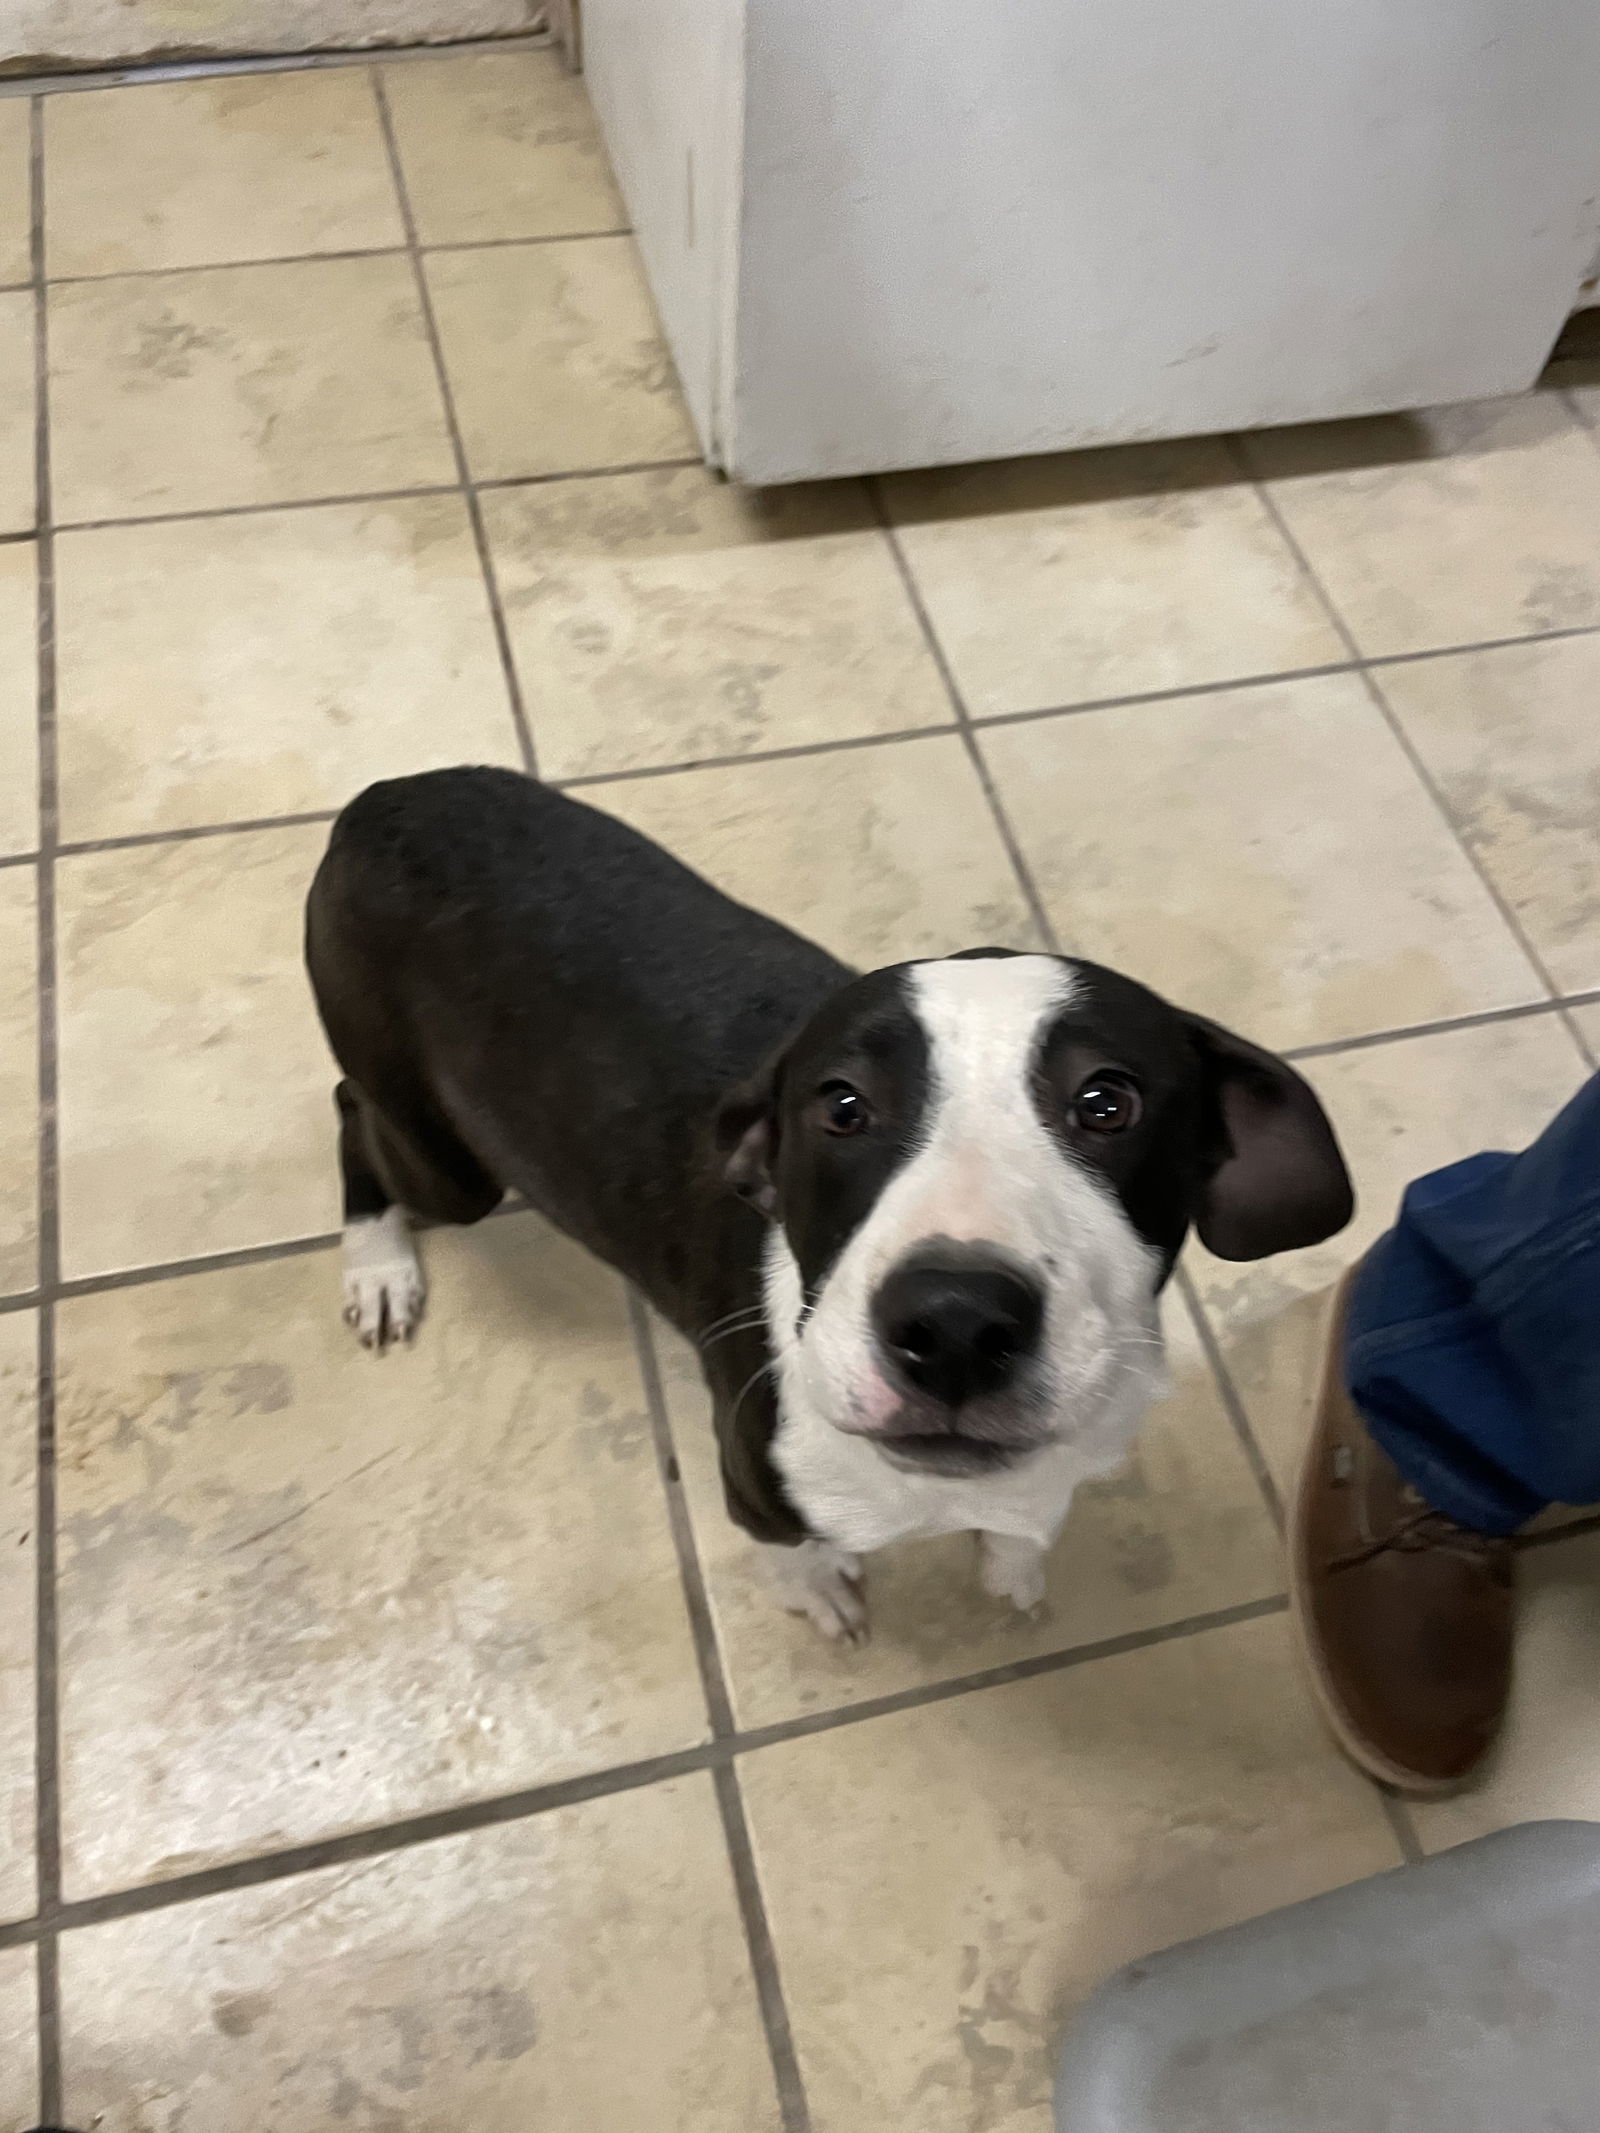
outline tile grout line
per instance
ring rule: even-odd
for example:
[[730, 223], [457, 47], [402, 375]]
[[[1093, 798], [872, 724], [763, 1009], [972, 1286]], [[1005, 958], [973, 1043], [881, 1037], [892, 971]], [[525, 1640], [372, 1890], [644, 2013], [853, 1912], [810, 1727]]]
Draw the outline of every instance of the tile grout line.
[[373, 258], [406, 258], [406, 245], [345, 246], [325, 252], [266, 256], [155, 267], [123, 269], [91, 273], [50, 275], [47, 285], [52, 290], [98, 285], [115, 281], [149, 281], [168, 279], [180, 274], [208, 274], [306, 264], [337, 264]]
[[[1592, 1072], [1596, 1067], [1596, 1057], [1574, 1016], [1563, 1003], [1561, 989], [1510, 900], [1465, 833], [1439, 784], [1383, 687], [1379, 670], [1371, 662], [1358, 668], [1360, 681], [1445, 829], [1487, 895], [1546, 995], [1579, 1055]], [[1311, 568], [1308, 557], [1293, 536], [1275, 500], [1268, 498], [1264, 484], [1257, 482], [1256, 489], [1342, 635], [1353, 645], [1355, 641], [1319, 576]]]
[[1286, 1531], [1285, 1507], [1275, 1477], [1264, 1454], [1206, 1308], [1189, 1269], [1180, 1263], [1174, 1271], [1174, 1285], [1184, 1303], [1227, 1417], [1242, 1450], [1280, 1542]]
[[416, 292], [431, 351], [461, 494], [468, 514], [510, 710], [524, 766], [529, 776], [537, 776], [537, 754], [504, 611], [480, 498], [475, 486], [449, 373], [392, 114], [381, 69], [375, 65], [369, 69], [369, 85], [374, 98], [406, 239]]
[[1405, 651], [1368, 655], [1356, 653], [1345, 659], [1286, 669], [1244, 673], [1201, 682], [1005, 712], [972, 714], [972, 724], [980, 731], [1108, 710], [1137, 708], [1344, 675], [1358, 675], [1370, 669], [1386, 669], [1600, 635], [1600, 624], [1570, 626]]
[[1405, 1798], [1392, 1789], [1369, 1779], [1383, 1814], [1395, 1839], [1405, 1865], [1418, 1865], [1427, 1857]]
[[447, 482], [368, 492], [284, 499], [267, 504], [224, 505], [126, 516], [58, 521], [54, 529], [57, 535], [77, 535], [142, 529], [148, 527], [261, 516], [294, 511], [348, 508], [356, 505], [374, 507], [396, 502], [452, 497], [458, 493], [457, 483]]
[[[55, 852], [58, 828], [54, 553], [51, 504], [48, 311], [45, 288], [44, 112], [41, 98], [30, 98], [30, 237], [34, 283], [35, 431], [39, 849], [37, 870], [38, 1160], [38, 1389], [35, 1530], [35, 1839], [38, 1906], [46, 1915], [61, 1902], [61, 1852], [56, 1469], [56, 1324], [53, 1294], [60, 1277]], [[46, 1930], [37, 1945], [39, 2108], [43, 2123], [59, 2122], [62, 2115], [61, 2024], [58, 1939]]]
[[1189, 1268], [1181, 1262], [1174, 1268], [1174, 1284], [1186, 1310], [1225, 1415], [1251, 1473], [1278, 1544], [1281, 1572], [1287, 1579], [1288, 1567], [1285, 1549], [1287, 1529], [1286, 1514], [1282, 1496], [1233, 1375], [1220, 1341]]
[[1572, 1008], [1600, 1003], [1600, 989], [1592, 989], [1550, 998], [1540, 998], [1500, 1008], [1484, 1009], [1457, 1016], [1286, 1049], [1282, 1056], [1295, 1063], [1378, 1048], [1388, 1044], [1510, 1022], [1554, 1015], [1565, 1017]]
[[633, 236], [637, 233], [631, 222], [604, 228], [470, 239], [419, 241], [418, 249], [425, 257], [438, 254], [537, 246]]
[[[265, 1241], [175, 1260], [59, 1279], [51, 1288], [0, 1295], [0, 1314], [37, 1307], [44, 1302], [59, 1303], [167, 1281], [280, 1261], [335, 1249], [343, 1241], [340, 1230]], [[480, 1219], [491, 1222], [529, 1211], [526, 1205], [512, 1197]], [[418, 1235], [449, 1226], [414, 1217], [412, 1227]]]
[[60, 841], [56, 847], [57, 857], [73, 857], [206, 840], [212, 838], [332, 824], [340, 810], [331, 808], [244, 819], [232, 823], [188, 825], [169, 829], [133, 832], [118, 836]]
[[[1247, 479], [1357, 667], [1365, 691], [1401, 751], [1444, 828], [1482, 886], [1552, 1004], [1560, 1003], [1560, 991], [1518, 916], [1461, 829], [1441, 789], [1380, 684], [1372, 663], [1363, 660], [1355, 635], [1288, 522], [1269, 483], [1257, 475], [1244, 441], [1234, 435], [1227, 440], [1228, 451]], [[1583, 1050], [1570, 1018], [1563, 1014], [1563, 1022]]]
[[[736, 1765], [731, 1754], [714, 1766], [712, 1776], [784, 2133], [811, 2133], [811, 2117]], [[627, 1302], [630, 1329], [646, 1398], [657, 1461], [713, 1742], [726, 1748], [736, 1739], [738, 1730], [704, 1574], [684, 1488], [650, 1320], [643, 1299], [630, 1286]]]
[[1560, 1012], [1562, 1022], [1574, 1040], [1581, 1055], [1591, 1072], [1600, 1072], [1600, 1049], [1591, 1043], [1582, 1027], [1571, 1013], [1563, 1007]]
[[623, 770], [582, 773], [567, 778], [552, 778], [544, 781], [560, 791], [580, 791], [638, 780], [656, 779], [707, 770], [736, 769], [750, 763], [783, 762], [829, 754], [850, 752], [959, 733], [959, 725], [953, 720], [942, 724], [909, 728], [883, 734], [854, 735], [810, 743], [803, 742], [758, 751], [693, 759], [680, 763], [643, 765]]
[[1514, 1544], [1519, 1551], [1544, 1548], [1567, 1540], [1588, 1537], [1600, 1532], [1600, 1511], [1592, 1511], [1550, 1528], [1532, 1532], [1525, 1530], [1514, 1537]]
[[228, 58], [220, 55], [0, 77], [0, 101], [149, 85], [192, 79], [219, 79], [437, 60], [555, 49], [554, 37], [547, 30], [429, 44], [425, 43], [378, 48], [326, 47], [307, 51]]
[[1365, 689], [1405, 757], [1447, 831], [1481, 883], [1552, 1003], [1559, 1003], [1561, 991], [1510, 902], [1467, 839], [1443, 793], [1372, 670], [1364, 669], [1361, 676]]
[[255, 1265], [334, 1249], [342, 1239], [339, 1231], [283, 1239], [177, 1260], [58, 1280], [50, 1286], [0, 1297], [0, 1313], [36, 1308], [130, 1288]]
[[1037, 890], [987, 764], [979, 748], [971, 714], [897, 534], [878, 477], [866, 477], [863, 483], [871, 511], [883, 538], [951, 708], [955, 724], [1038, 937], [1055, 952], [1059, 952], [1054, 929]]
[[[265, 503], [200, 507], [182, 510], [56, 522], [56, 534], [79, 534], [233, 518], [266, 516], [282, 512], [339, 508], [454, 496], [461, 492], [459, 480], [376, 491], [284, 498]], [[679, 458], [478, 479], [472, 485], [479, 492], [519, 489], [573, 481], [602, 479], [703, 465], [698, 457]], [[0, 536], [0, 542], [32, 539], [32, 528]]]
[[647, 1307], [637, 1291], [629, 1286], [626, 1299], [629, 1328], [645, 1396], [656, 1460], [665, 1496], [669, 1521], [712, 1739], [729, 1740], [737, 1730], [703, 1570], [682, 1485], [678, 1459]]
[[[332, 263], [375, 258], [407, 259], [413, 247], [404, 242], [397, 244], [340, 247], [327, 250], [220, 260], [205, 260], [141, 268], [124, 268], [87, 273], [51, 275], [47, 281], [50, 288], [74, 287], [115, 281], [154, 280], [185, 274], [225, 273], [256, 268]], [[448, 240], [426, 243], [419, 240], [415, 247], [423, 256], [590, 241], [634, 234], [631, 224], [609, 228], [490, 238]], [[33, 286], [31, 282], [0, 286], [0, 294], [15, 293]]]
[[479, 1799], [234, 1860], [166, 1880], [142, 1883], [60, 1903], [54, 1910], [0, 1924], [0, 1949], [33, 1944], [52, 1936], [205, 1899], [514, 1822], [701, 1772], [713, 1772], [743, 1755], [1029, 1680], [1286, 1614], [1287, 1598], [1276, 1595], [1097, 1640], [772, 1723], [694, 1747]]

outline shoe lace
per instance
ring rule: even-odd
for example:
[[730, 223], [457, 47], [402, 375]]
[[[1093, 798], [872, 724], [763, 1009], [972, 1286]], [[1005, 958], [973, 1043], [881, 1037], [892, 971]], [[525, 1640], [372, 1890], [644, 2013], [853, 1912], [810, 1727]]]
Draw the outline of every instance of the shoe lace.
[[1329, 1569], [1356, 1568], [1391, 1550], [1403, 1553], [1419, 1553], [1431, 1550], [1451, 1553], [1474, 1562], [1489, 1562], [1505, 1552], [1507, 1544], [1504, 1538], [1467, 1529], [1407, 1491], [1406, 1496], [1414, 1499], [1416, 1507], [1384, 1533], [1330, 1560]]

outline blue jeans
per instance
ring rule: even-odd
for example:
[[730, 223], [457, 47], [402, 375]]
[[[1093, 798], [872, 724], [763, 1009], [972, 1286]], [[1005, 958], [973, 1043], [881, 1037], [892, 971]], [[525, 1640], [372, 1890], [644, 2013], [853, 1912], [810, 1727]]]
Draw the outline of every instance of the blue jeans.
[[1482, 1153], [1422, 1178], [1407, 1189], [1397, 1224], [1367, 1256], [1353, 1285], [1347, 1329], [1346, 1376], [1353, 1398], [1377, 1440], [1423, 1498], [1457, 1522], [1485, 1533], [1509, 1534], [1551, 1503], [1591, 1504], [1600, 1501], [1600, 1079], [1597, 1074], [1523, 1154]]

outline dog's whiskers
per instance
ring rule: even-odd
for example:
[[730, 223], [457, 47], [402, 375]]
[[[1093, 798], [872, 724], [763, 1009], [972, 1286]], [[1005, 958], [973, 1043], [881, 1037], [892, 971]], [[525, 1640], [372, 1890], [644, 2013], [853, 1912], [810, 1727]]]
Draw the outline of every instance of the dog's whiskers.
[[760, 1304], [753, 1305], [747, 1304], [735, 1308], [721, 1317], [713, 1320], [702, 1331], [702, 1337], [714, 1334], [721, 1328], [739, 1320], [762, 1312], [763, 1308]]
[[745, 1399], [763, 1377], [773, 1374], [776, 1369], [776, 1361], [769, 1359], [760, 1366], [745, 1383], [733, 1403], [730, 1413], [728, 1426], [730, 1430], [736, 1420]]
[[702, 1355], [718, 1343], [754, 1330], [765, 1330], [766, 1318], [765, 1310], [757, 1309], [731, 1321], [720, 1321], [711, 1329], [697, 1337], [696, 1346]]

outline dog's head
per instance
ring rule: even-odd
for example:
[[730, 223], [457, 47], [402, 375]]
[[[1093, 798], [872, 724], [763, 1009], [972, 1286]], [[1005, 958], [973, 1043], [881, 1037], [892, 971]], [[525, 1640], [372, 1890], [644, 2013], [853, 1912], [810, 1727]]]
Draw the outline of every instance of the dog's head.
[[896, 1465], [951, 1477], [996, 1471], [1051, 1443], [1081, 1442], [1086, 1453], [1132, 1381], [1150, 1384], [1158, 1354], [1155, 1299], [1191, 1225], [1215, 1254], [1249, 1260], [1323, 1239], [1343, 1226], [1353, 1209], [1349, 1179], [1327, 1119], [1309, 1086], [1283, 1061], [1114, 973], [1073, 959], [983, 951], [883, 969], [846, 984], [720, 1112], [717, 1132], [730, 1183], [778, 1224], [774, 1335], [812, 1404], [838, 1429], [872, 1440]]

